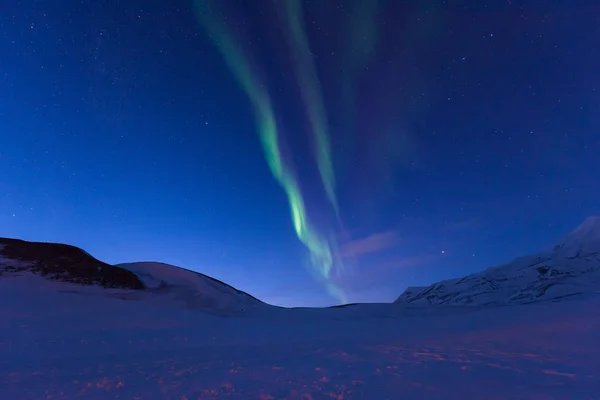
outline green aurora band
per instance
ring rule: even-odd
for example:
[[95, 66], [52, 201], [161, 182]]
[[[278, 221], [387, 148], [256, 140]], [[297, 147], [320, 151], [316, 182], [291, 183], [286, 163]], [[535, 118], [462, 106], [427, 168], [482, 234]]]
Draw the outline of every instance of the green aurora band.
[[287, 196], [296, 235], [309, 251], [312, 264], [320, 276], [325, 279], [327, 290], [339, 299], [344, 301], [345, 297], [341, 290], [331, 283], [329, 279], [333, 266], [333, 259], [332, 248], [329, 242], [321, 237], [310, 223], [306, 210], [302, 194], [292, 170], [285, 162], [279, 150], [279, 138], [277, 128], [277, 123], [270, 98], [257, 76], [253, 74], [249, 59], [243, 52], [241, 47], [222, 20], [219, 14], [215, 15], [216, 5], [214, 1], [200, 0], [194, 0], [194, 6], [196, 14], [200, 22], [223, 57], [225, 62], [252, 103], [256, 116], [259, 133], [266, 160], [272, 174], [284, 190]]
[[300, 0], [282, 0], [285, 8], [286, 22], [285, 26], [288, 30], [288, 36], [296, 67], [297, 77], [299, 81], [299, 86], [316, 142], [315, 155], [322, 182], [329, 200], [338, 218], [339, 218], [339, 210], [335, 192], [335, 178], [331, 154], [331, 148], [328, 130], [328, 124], [318, 76], [313, 62], [308, 39], [303, 27], [303, 12]]

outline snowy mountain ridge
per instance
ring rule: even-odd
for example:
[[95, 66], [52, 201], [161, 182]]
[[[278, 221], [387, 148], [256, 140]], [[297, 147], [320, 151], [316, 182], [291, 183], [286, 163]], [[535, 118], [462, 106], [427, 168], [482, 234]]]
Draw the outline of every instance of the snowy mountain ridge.
[[31, 290], [67, 292], [115, 297], [125, 300], [139, 301], [161, 307], [193, 309], [220, 315], [241, 315], [252, 307], [268, 306], [250, 295], [220, 281], [203, 274], [166, 264], [151, 262], [145, 262], [111, 265], [99, 261], [83, 250], [73, 246], [53, 243], [31, 242], [14, 239], [0, 238], [0, 281], [9, 280], [7, 283]]
[[[277, 308], [264, 303], [250, 295], [220, 281], [200, 273], [166, 264], [154, 262], [142, 262], [111, 265], [101, 262], [77, 247], [60, 244], [29, 242], [20, 240], [0, 238], [0, 282], [7, 279], [25, 280], [24, 275], [36, 275], [54, 283], [50, 285], [36, 284], [36, 290], [51, 287], [55, 290], [108, 296], [147, 303], [162, 307], [191, 309], [221, 315], [245, 315], [250, 311], [260, 311]], [[445, 280], [426, 287], [409, 287], [393, 303], [418, 306], [437, 305], [449, 305], [492, 306], [550, 301], [557, 301], [567, 298], [600, 294], [600, 217], [596, 216], [587, 219], [555, 246], [540, 253], [518, 258], [506, 264], [490, 268], [465, 277]]]
[[544, 301], [559, 301], [563, 298], [600, 294], [600, 217], [595, 216], [587, 219], [560, 242], [551, 249], [540, 253], [518, 258], [506, 264], [486, 269], [481, 272], [458, 278], [441, 281], [427, 287], [408, 288], [394, 303], [401, 304], [430, 305], [468, 305], [487, 306], [530, 303]]

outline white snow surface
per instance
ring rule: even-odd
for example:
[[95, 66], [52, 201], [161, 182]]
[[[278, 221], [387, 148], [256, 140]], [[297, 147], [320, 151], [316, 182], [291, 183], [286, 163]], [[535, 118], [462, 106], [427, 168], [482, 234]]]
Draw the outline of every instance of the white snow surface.
[[[149, 289], [143, 290], [109, 289], [50, 280], [26, 271], [0, 277], [0, 387], [1, 399], [172, 399], [307, 400], [488, 399], [493, 400], [524, 399], [582, 400], [600, 399], [600, 310], [597, 240], [597, 219], [588, 220], [553, 249], [461, 279], [441, 282], [428, 288], [408, 288], [402, 302], [391, 304], [361, 304], [322, 309], [288, 309], [270, 306], [213, 278], [161, 263], [138, 263], [117, 265], [135, 272]], [[433, 301], [412, 301], [426, 291], [435, 296]], [[2, 258], [0, 267], [16, 262]]]
[[590, 217], [552, 249], [533, 255], [518, 258], [504, 265], [487, 269], [481, 272], [464, 277], [445, 280], [423, 288], [408, 288], [395, 302], [426, 305], [478, 305], [493, 306], [550, 301], [556, 302], [575, 297], [592, 297], [600, 295], [600, 217]]
[[157, 308], [153, 302], [121, 299], [113, 296], [124, 290], [87, 287], [47, 280], [31, 273], [16, 278], [0, 280], [0, 381], [2, 399], [260, 399], [344, 399], [389, 400], [404, 399], [598, 399], [600, 385], [600, 299], [591, 299], [493, 308], [467, 307], [416, 307], [394, 304], [369, 304], [327, 309], [299, 309], [263, 308], [260, 314], [228, 317], [210, 315], [193, 308]]

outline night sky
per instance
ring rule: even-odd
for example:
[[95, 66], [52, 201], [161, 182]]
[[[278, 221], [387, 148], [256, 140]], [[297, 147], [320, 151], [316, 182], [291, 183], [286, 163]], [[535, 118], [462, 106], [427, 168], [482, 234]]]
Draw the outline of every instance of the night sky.
[[0, 236], [78, 245], [105, 262], [160, 261], [203, 272], [273, 304], [319, 306], [362, 301], [391, 301], [406, 288], [477, 271], [550, 246], [589, 215], [600, 213], [600, 7], [597, 1], [499, 1], [269, 0], [27, 1], [10, 0], [0, 6]]

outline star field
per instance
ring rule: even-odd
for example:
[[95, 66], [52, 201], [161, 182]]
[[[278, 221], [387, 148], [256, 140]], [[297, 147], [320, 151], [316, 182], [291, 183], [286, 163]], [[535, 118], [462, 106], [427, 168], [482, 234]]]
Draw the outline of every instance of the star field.
[[[470, 273], [552, 245], [587, 216], [599, 213], [600, 57], [595, 49], [600, 40], [600, 9], [597, 2], [492, 1], [428, 2], [342, 0], [285, 2], [265, 0], [180, 1], [110, 2], [72, 1], [61, 3], [12, 1], [0, 11], [0, 171], [0, 236], [68, 243], [81, 247], [108, 263], [157, 260], [200, 271], [273, 303], [285, 305], [328, 305], [346, 301], [391, 301], [405, 288]], [[273, 122], [273, 133], [260, 128], [269, 122]], [[297, 226], [294, 209], [305, 219]]]

